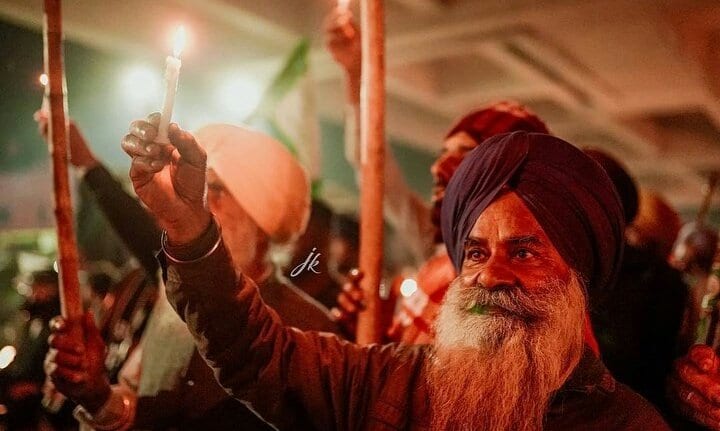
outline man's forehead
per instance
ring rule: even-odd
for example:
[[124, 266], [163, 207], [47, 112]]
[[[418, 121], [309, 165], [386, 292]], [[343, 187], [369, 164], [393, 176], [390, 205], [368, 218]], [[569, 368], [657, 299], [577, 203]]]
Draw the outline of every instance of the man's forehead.
[[513, 191], [508, 189], [503, 192], [478, 216], [468, 237], [476, 239], [491, 236], [503, 240], [515, 240], [525, 238], [533, 238], [542, 243], [549, 242], [548, 238], [538, 221], [519, 196]]

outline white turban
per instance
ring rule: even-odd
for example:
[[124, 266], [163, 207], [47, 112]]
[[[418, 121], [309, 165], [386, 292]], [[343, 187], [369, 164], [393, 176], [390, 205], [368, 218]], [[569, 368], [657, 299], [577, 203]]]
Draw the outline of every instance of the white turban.
[[278, 141], [260, 132], [236, 126], [224, 124], [212, 124], [203, 127], [194, 133], [198, 142], [207, 152], [209, 168], [213, 169], [230, 193], [255, 222], [274, 242], [285, 243], [292, 241], [304, 232], [309, 217], [310, 203], [310, 187], [305, 171], [291, 153]]

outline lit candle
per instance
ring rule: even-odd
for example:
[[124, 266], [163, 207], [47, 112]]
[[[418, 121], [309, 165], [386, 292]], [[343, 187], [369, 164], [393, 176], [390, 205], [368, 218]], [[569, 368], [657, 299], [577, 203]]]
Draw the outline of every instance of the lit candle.
[[47, 74], [43, 73], [39, 77], [39, 81], [43, 88], [44, 92], [41, 106], [40, 110], [42, 115], [48, 116], [49, 112], [49, 101], [48, 96], [46, 90], [48, 83], [48, 78]]
[[168, 134], [168, 127], [171, 120], [181, 64], [180, 55], [185, 43], [185, 30], [183, 26], [179, 26], [175, 33], [174, 47], [172, 56], [168, 56], [166, 60], [166, 68], [165, 73], [166, 87], [160, 122], [158, 128], [158, 135], [156, 141], [162, 143], [169, 143]]

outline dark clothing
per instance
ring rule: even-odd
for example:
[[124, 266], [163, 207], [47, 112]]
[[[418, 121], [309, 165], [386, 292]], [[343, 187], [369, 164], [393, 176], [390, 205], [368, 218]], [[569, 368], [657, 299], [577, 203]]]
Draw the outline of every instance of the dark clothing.
[[[276, 313], [263, 304], [255, 284], [246, 277], [237, 278], [226, 250], [222, 247], [200, 262], [185, 264], [169, 264], [165, 273], [168, 299], [187, 324], [205, 360], [212, 366], [219, 381], [235, 398], [248, 401], [265, 419], [282, 430], [429, 430], [428, 389], [425, 382], [425, 364], [431, 351], [431, 346], [385, 345], [360, 346], [343, 341], [331, 334], [304, 332], [283, 326]], [[558, 394], [548, 414], [546, 430], [668, 430], [662, 419], [648, 403], [624, 386], [615, 382], [599, 361], [591, 355], [585, 355], [577, 370]], [[196, 242], [196, 252], [212, 242], [212, 228]]]
[[645, 397], [666, 414], [665, 397], [665, 383], [672, 370], [673, 361], [684, 353], [679, 345], [679, 336], [688, 299], [688, 288], [682, 280], [681, 274], [653, 255], [627, 245], [617, 284], [604, 303], [592, 306], [591, 319], [604, 362], [615, 377]]
[[[134, 425], [137, 429], [226, 430], [234, 429], [251, 430], [271, 430], [270, 426], [258, 417], [244, 404], [230, 397], [216, 381], [211, 370], [193, 347], [192, 340], [181, 334], [188, 331], [178, 319], [179, 328], [171, 321], [160, 318], [162, 322], [157, 325], [149, 324], [147, 343], [161, 343], [164, 339], [173, 343], [159, 347], [147, 346], [142, 353], [141, 381]], [[337, 327], [328, 317], [327, 311], [285, 280], [278, 277], [271, 277], [259, 286], [262, 297], [288, 325], [311, 330], [338, 331]], [[162, 381], [168, 373], [175, 374], [171, 371], [179, 359], [185, 370], [176, 374], [173, 384], [165, 385], [151, 381]], [[160, 389], [148, 391], [142, 388], [146, 384]], [[189, 352], [190, 358], [183, 361], [184, 352]]]
[[521, 199], [540, 225], [565, 262], [588, 281], [586, 285], [590, 303], [595, 303], [615, 281], [620, 267], [625, 226], [623, 209], [615, 188], [607, 174], [595, 161], [570, 144], [556, 137], [537, 133], [516, 132], [491, 137], [468, 153], [450, 180], [443, 200], [441, 217], [442, 237], [458, 274], [463, 262], [466, 240], [480, 214], [508, 187]]
[[120, 182], [111, 175], [103, 165], [97, 165], [86, 172], [83, 178], [84, 184], [92, 191], [96, 201], [105, 217], [109, 222], [115, 232], [132, 254], [137, 258], [147, 274], [154, 276], [159, 268], [155, 255], [160, 249], [160, 230], [155, 221], [145, 210], [140, 203], [125, 190]]

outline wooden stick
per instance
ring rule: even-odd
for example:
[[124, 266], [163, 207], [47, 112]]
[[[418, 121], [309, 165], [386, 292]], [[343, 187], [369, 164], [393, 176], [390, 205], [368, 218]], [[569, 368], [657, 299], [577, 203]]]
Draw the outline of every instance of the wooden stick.
[[57, 228], [60, 284], [60, 292], [61, 314], [67, 319], [79, 319], [82, 314], [82, 305], [79, 287], [78, 271], [79, 267], [78, 256], [73, 224], [72, 207], [68, 174], [68, 120], [66, 114], [66, 91], [63, 54], [63, 40], [61, 18], [61, 0], [44, 0], [44, 54], [45, 72], [48, 77], [48, 84], [45, 88], [50, 103], [50, 115], [48, 127], [48, 139], [51, 143], [52, 167], [53, 171], [55, 214]]
[[381, 308], [379, 290], [382, 274], [383, 248], [383, 211], [385, 131], [384, 119], [385, 113], [385, 98], [384, 79], [385, 73], [384, 50], [384, 7], [383, 0], [361, 0], [362, 65], [361, 98], [360, 104], [361, 118], [360, 126], [361, 144], [360, 247], [359, 265], [364, 273], [361, 285], [364, 292], [365, 310], [359, 314], [356, 338], [356, 342], [363, 344], [381, 341], [382, 334], [380, 316]]

